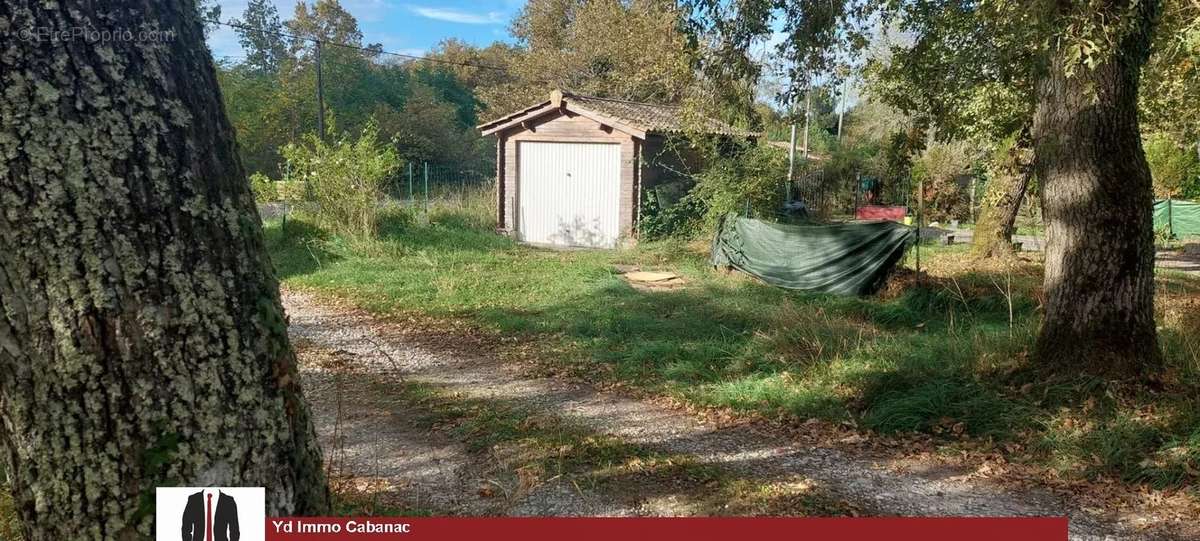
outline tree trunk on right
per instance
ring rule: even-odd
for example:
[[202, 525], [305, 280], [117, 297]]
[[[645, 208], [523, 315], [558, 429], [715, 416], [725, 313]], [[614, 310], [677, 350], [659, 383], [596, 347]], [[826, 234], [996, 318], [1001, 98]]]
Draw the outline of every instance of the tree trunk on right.
[[1046, 295], [1044, 321], [1036, 346], [1040, 361], [1118, 378], [1144, 376], [1160, 364], [1153, 308], [1154, 251], [1152, 225], [1152, 187], [1150, 173], [1141, 144], [1137, 112], [1137, 97], [1140, 69], [1147, 59], [1157, 1], [1143, 1], [1125, 16], [1126, 6], [1106, 7], [1112, 19], [1132, 25], [1095, 67], [1075, 66], [1073, 75], [1068, 75], [1067, 52], [1062, 46], [1054, 52], [1046, 73], [1038, 83], [1038, 104], [1034, 119], [1035, 173], [1043, 184], [1042, 197], [1047, 242], [1044, 281]]

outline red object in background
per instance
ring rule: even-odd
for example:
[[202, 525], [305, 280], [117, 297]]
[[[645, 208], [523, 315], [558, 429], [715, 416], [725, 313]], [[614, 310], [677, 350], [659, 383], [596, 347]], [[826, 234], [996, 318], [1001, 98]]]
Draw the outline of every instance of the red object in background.
[[[1068, 523], [1067, 518], [511, 518], [418, 518], [366, 517], [267, 518], [266, 537], [267, 541], [425, 540], [518, 539], [525, 541], [553, 540], [588, 541], [620, 541], [685, 539], [689, 541], [735, 541], [740, 539], [787, 540], [885, 541], [890, 540], [953, 541], [1067, 541]], [[296, 533], [300, 530], [321, 531], [325, 533]]]
[[902, 222], [907, 212], [907, 207], [901, 206], [868, 205], [857, 208], [856, 219], [861, 220], [888, 220]]

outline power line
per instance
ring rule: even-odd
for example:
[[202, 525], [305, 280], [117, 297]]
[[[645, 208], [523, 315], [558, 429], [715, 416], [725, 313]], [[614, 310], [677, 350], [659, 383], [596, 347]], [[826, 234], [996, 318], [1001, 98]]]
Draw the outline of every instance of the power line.
[[275, 35], [294, 40], [304, 41], [312, 43], [338, 47], [374, 54], [379, 54], [408, 59], [451, 65], [507, 72], [507, 68], [467, 62], [459, 62], [388, 51], [378, 48], [366, 47], [343, 43], [331, 42], [305, 36], [300, 36], [284, 32], [253, 27], [248, 25], [211, 19], [205, 19], [206, 22], [252, 32], [258, 32]]

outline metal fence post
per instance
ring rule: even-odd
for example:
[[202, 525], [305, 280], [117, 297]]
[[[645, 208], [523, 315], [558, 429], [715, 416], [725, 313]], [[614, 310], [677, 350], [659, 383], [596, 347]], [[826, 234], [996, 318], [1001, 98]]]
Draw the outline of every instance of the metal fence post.
[[859, 192], [861, 184], [861, 173], [856, 173], [853, 183], [853, 195], [852, 216], [852, 220], [857, 220], [857, 212], [859, 205]]
[[924, 193], [923, 189], [924, 185], [924, 177], [918, 180], [918, 186], [917, 227], [916, 232], [917, 236], [916, 241], [916, 280], [917, 284], [921, 284], [921, 252], [920, 250], [922, 237], [921, 236], [921, 231], [923, 219]]
[[1168, 220], [1168, 239], [1172, 239], [1175, 238], [1174, 230], [1173, 225], [1173, 219], [1172, 198], [1168, 196], [1167, 200]]
[[410, 161], [408, 164], [408, 202], [411, 206], [415, 204], [414, 196], [413, 181], [413, 163]]
[[317, 86], [318, 115], [317, 122], [318, 136], [321, 141], [325, 141], [326, 136], [325, 123], [325, 106], [323, 90], [322, 55], [322, 42], [318, 39], [315, 44], [315, 63]]
[[425, 199], [424, 204], [424, 208], [425, 212], [428, 212], [429, 206], [429, 167], [428, 162], [424, 162], [424, 195]]

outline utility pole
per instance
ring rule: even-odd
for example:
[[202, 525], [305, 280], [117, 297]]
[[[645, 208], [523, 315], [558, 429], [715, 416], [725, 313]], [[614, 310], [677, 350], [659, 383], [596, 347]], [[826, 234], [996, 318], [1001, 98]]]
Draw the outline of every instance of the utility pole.
[[318, 120], [317, 121], [318, 135], [320, 140], [324, 141], [326, 136], [325, 123], [325, 107], [323, 91], [322, 54], [322, 42], [317, 40], [315, 46], [316, 77], [317, 81]]

